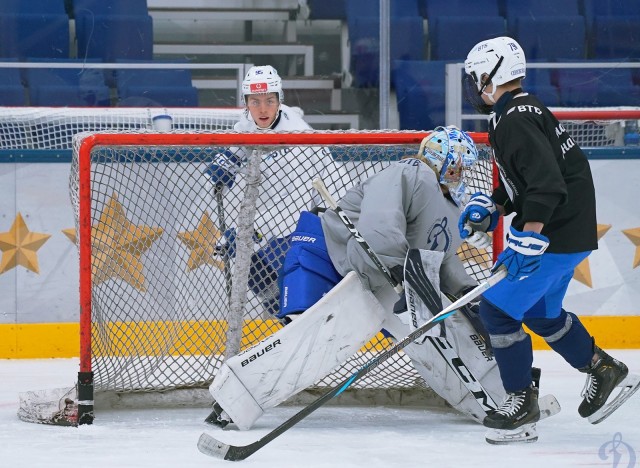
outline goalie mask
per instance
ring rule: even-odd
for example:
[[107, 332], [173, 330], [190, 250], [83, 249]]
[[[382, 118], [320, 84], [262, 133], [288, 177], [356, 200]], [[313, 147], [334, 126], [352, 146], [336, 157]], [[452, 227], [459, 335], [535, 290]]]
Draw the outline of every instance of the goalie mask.
[[250, 68], [245, 77], [242, 83], [242, 95], [243, 103], [246, 107], [246, 96], [249, 95], [256, 94], [277, 93], [279, 98], [279, 102], [282, 103], [284, 98], [282, 88], [282, 81], [277, 72], [272, 66], [267, 65], [265, 66], [255, 66]]
[[466, 184], [466, 176], [478, 159], [477, 148], [469, 135], [454, 126], [439, 127], [422, 141], [419, 155], [428, 166], [435, 172], [440, 184], [446, 186], [452, 199], [460, 207], [464, 206], [468, 196]]
[[[524, 78], [526, 73], [526, 61], [524, 53], [518, 42], [509, 37], [503, 36], [478, 43], [470, 51], [465, 62], [465, 74], [463, 78], [463, 87], [466, 98], [479, 113], [489, 114], [493, 106], [485, 103], [481, 96], [486, 95], [490, 101], [495, 104], [494, 94], [498, 86], [519, 78]], [[488, 94], [485, 90], [489, 83], [493, 85], [492, 92]]]

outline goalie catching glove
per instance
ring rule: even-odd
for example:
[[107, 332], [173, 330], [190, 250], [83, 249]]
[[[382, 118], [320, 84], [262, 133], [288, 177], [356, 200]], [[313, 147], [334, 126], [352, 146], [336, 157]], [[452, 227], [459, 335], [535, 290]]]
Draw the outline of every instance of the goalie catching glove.
[[544, 235], [531, 231], [519, 232], [511, 226], [510, 231], [507, 235], [507, 247], [499, 256], [491, 271], [494, 272], [503, 264], [508, 271], [507, 280], [512, 281], [522, 280], [534, 273], [540, 268], [542, 255], [549, 246], [549, 239]]

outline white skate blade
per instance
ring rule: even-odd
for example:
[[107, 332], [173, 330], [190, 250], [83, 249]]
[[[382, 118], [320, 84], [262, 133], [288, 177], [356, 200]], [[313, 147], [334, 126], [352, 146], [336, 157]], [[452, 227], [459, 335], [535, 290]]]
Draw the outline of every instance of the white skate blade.
[[620, 392], [612, 400], [611, 396], [605, 405], [593, 414], [587, 418], [591, 424], [598, 424], [607, 418], [632, 396], [640, 387], [640, 375], [630, 374], [615, 388], [620, 388]]
[[493, 445], [506, 445], [516, 443], [532, 443], [538, 441], [538, 436], [535, 422], [529, 424], [525, 424], [513, 430], [507, 430], [493, 429], [487, 432], [485, 436], [486, 442]]
[[[490, 429], [485, 435], [486, 442], [493, 445], [504, 445], [516, 443], [532, 443], [538, 441], [538, 436], [536, 427], [536, 423], [529, 423], [512, 430]], [[560, 405], [555, 396], [549, 394], [539, 398], [538, 403], [540, 412], [539, 421], [547, 418], [559, 413], [561, 409]]]

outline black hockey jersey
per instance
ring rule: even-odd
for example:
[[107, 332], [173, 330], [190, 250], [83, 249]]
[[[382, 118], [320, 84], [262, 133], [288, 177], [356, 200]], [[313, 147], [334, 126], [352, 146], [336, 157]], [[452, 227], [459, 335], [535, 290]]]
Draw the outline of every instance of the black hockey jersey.
[[508, 213], [516, 212], [512, 224], [515, 229], [521, 230], [527, 221], [544, 223], [542, 234], [548, 237], [550, 241], [547, 253], [573, 253], [597, 249], [597, 233], [595, 192], [589, 163], [583, 152], [551, 112], [534, 96], [521, 92], [516, 95], [505, 93], [494, 106], [489, 125], [489, 136], [499, 170], [501, 182], [492, 195], [496, 203], [503, 205]]

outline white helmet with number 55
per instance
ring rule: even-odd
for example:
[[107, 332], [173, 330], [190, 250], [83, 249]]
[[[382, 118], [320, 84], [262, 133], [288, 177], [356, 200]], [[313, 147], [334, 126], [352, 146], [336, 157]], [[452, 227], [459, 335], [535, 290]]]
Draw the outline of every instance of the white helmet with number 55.
[[250, 68], [245, 77], [242, 83], [242, 91], [243, 103], [247, 104], [245, 100], [246, 95], [272, 93], [277, 93], [279, 97], [279, 101], [282, 103], [284, 98], [282, 88], [282, 81], [276, 70], [271, 66], [268, 65], [264, 66], [255, 66]]

